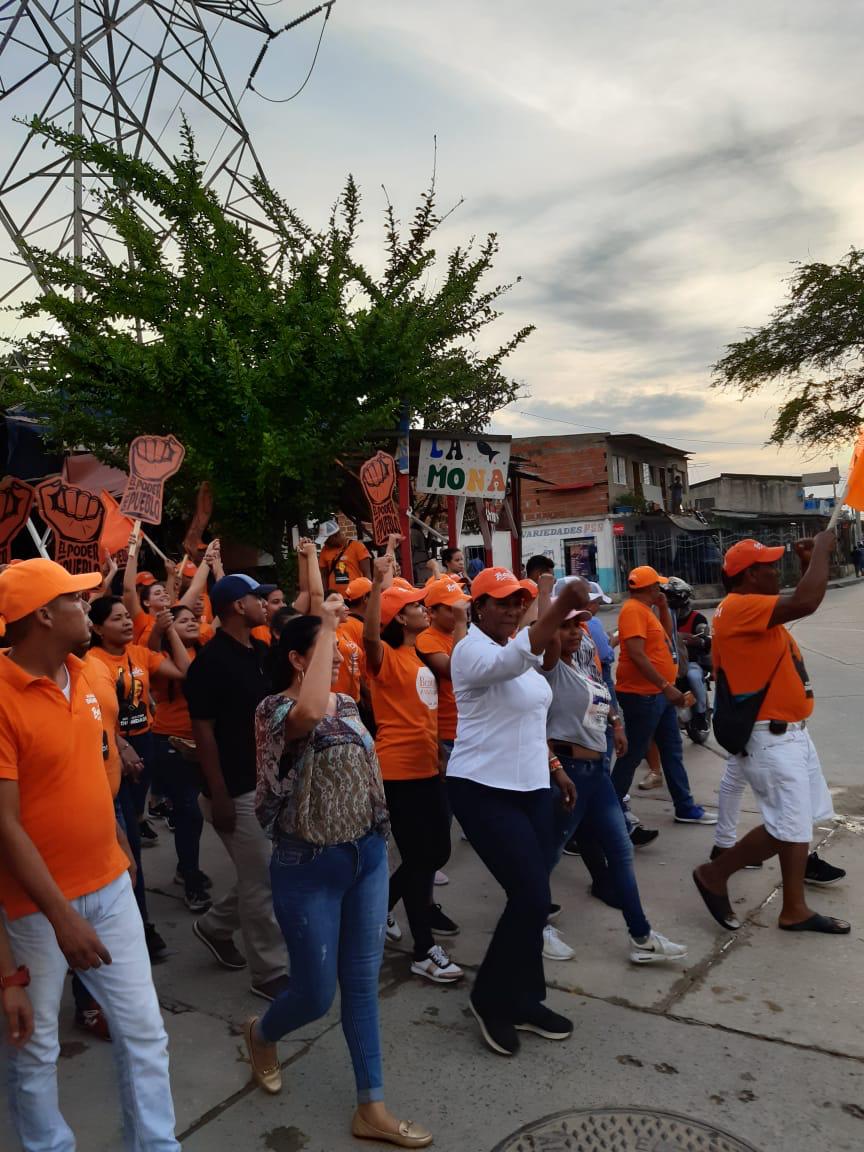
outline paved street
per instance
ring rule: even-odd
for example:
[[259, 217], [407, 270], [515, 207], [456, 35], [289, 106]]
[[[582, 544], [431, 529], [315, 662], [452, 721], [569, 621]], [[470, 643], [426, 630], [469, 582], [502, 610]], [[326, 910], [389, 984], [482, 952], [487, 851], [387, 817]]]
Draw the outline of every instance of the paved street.
[[[812, 727], [840, 815], [837, 825], [818, 829], [819, 851], [850, 872], [843, 886], [811, 893], [815, 908], [853, 921], [850, 937], [788, 936], [777, 931], [777, 865], [735, 879], [733, 901], [745, 925], [735, 938], [716, 928], [693, 889], [689, 871], [708, 854], [712, 830], [674, 825], [668, 795], [655, 792], [634, 802], [646, 822], [662, 829], [658, 842], [638, 854], [638, 873], [646, 910], [659, 931], [690, 946], [686, 964], [637, 968], [629, 965], [622, 917], [587, 895], [587, 876], [579, 859], [564, 858], [554, 878], [554, 896], [565, 907], [558, 926], [577, 954], [571, 962], [547, 964], [551, 1006], [577, 1021], [573, 1040], [559, 1045], [528, 1035], [516, 1060], [497, 1059], [483, 1048], [467, 1008], [467, 988], [434, 987], [410, 976], [405, 952], [388, 949], [382, 976], [382, 1007], [388, 1099], [396, 1112], [429, 1124], [441, 1152], [490, 1152], [522, 1126], [563, 1110], [630, 1106], [675, 1112], [734, 1136], [761, 1152], [858, 1151], [864, 1144], [864, 1032], [861, 1027], [864, 924], [864, 790], [859, 719], [864, 709], [864, 587], [833, 589], [816, 618], [794, 627], [816, 689], [817, 707]], [[171, 1040], [172, 1073], [179, 1128], [186, 1152], [340, 1152], [357, 1146], [347, 1130], [354, 1101], [350, 1068], [336, 1011], [282, 1045], [286, 1084], [282, 1097], [268, 1098], [251, 1086], [240, 1037], [241, 1020], [260, 1008], [242, 975], [220, 971], [191, 934], [191, 918], [171, 881], [175, 864], [170, 834], [162, 829], [159, 844], [144, 857], [153, 917], [174, 951], [155, 974]], [[85, 1152], [114, 1152], [121, 1147], [109, 1048], [71, 1030], [71, 996], [64, 1006], [64, 1042], [60, 1071], [63, 1106]], [[501, 896], [467, 844], [456, 839], [449, 867], [450, 886], [437, 891], [447, 913], [464, 927], [452, 953], [470, 972], [480, 961], [501, 906]], [[689, 747], [687, 757], [696, 799], [712, 804], [723, 763], [716, 750]], [[203, 863], [219, 889], [227, 874], [221, 847], [207, 831]], [[520, 1143], [518, 1148], [574, 1148], [578, 1143]], [[0, 1116], [0, 1148], [10, 1148], [6, 1118]], [[746, 828], [757, 822], [748, 792]], [[669, 1143], [649, 1148], [718, 1147]]]

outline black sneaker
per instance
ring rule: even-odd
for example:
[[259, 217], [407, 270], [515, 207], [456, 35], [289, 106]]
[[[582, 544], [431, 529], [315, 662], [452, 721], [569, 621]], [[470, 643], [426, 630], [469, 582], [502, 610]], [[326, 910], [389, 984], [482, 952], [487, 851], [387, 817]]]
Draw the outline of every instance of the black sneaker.
[[208, 892], [204, 888], [193, 882], [186, 885], [184, 900], [186, 907], [192, 912], [201, 914], [207, 911], [212, 905], [212, 900]]
[[837, 882], [846, 876], [846, 871], [833, 865], [821, 859], [816, 852], [811, 852], [808, 857], [805, 873], [805, 883], [820, 886], [826, 886]]
[[167, 820], [169, 816], [174, 814], [172, 808], [164, 799], [156, 804], [151, 804], [148, 809], [148, 817], [152, 820]]
[[173, 810], [170, 810], [165, 817], [165, 821], [169, 832], [174, 833], [176, 832], [176, 825]]
[[193, 932], [196, 936], [208, 949], [221, 966], [230, 970], [240, 970], [246, 966], [246, 960], [230, 938], [224, 939], [214, 938], [205, 932], [202, 928], [199, 921], [194, 921], [192, 928]]
[[544, 1004], [539, 1004], [533, 1008], [528, 1016], [514, 1026], [517, 1031], [525, 1031], [534, 1033], [548, 1039], [561, 1041], [569, 1038], [573, 1031], [573, 1025], [571, 1021], [547, 1008]]
[[562, 909], [561, 905], [554, 902], [550, 904], [547, 916], [547, 924], [553, 923], [560, 915]]
[[[200, 887], [208, 891], [212, 890], [213, 884], [212, 879], [203, 872], [199, 870], [189, 878], [189, 883], [195, 883]], [[178, 868], [175, 872], [173, 881], [175, 885], [184, 886], [187, 884], [187, 880]]]
[[567, 842], [563, 850], [563, 854], [567, 856], [579, 856], [581, 855], [578, 844], [575, 838], [573, 838]]
[[469, 1007], [479, 1025], [484, 1042], [494, 1052], [507, 1057], [515, 1055], [520, 1046], [520, 1041], [513, 1023], [481, 1014], [475, 1005], [472, 997], [469, 997]]
[[635, 848], [641, 847], [651, 843], [659, 836], [659, 830], [646, 828], [639, 823], [631, 829], [629, 834], [631, 842]]
[[459, 934], [460, 930], [459, 926], [447, 916], [443, 912], [440, 904], [433, 903], [429, 915], [429, 925], [433, 934], [439, 936], [455, 936]]
[[144, 819], [139, 822], [139, 834], [141, 846], [145, 847], [155, 846], [159, 839], [158, 835], [148, 820]]
[[[716, 845], [714, 845], [711, 850], [709, 858], [712, 862], [729, 849]], [[759, 862], [757, 863], [745, 865], [745, 870], [761, 870], [763, 867], [763, 862]]]
[[290, 976], [283, 974], [263, 983], [250, 985], [250, 992], [259, 997], [272, 1003], [278, 996], [284, 992], [289, 990], [291, 983]]
[[151, 961], [155, 961], [161, 959], [168, 950], [168, 946], [156, 929], [152, 923], [145, 923], [145, 937], [148, 951]]
[[605, 886], [592, 883], [589, 889], [590, 895], [612, 908], [621, 911], [622, 907], [620, 900]]

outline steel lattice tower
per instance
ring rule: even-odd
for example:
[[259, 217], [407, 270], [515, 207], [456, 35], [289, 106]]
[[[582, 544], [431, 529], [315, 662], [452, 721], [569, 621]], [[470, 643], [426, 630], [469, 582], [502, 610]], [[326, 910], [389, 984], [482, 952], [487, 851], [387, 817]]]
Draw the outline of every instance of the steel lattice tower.
[[[87, 252], [101, 252], [116, 260], [125, 255], [101, 214], [94, 191], [102, 182], [99, 176], [12, 120], [33, 115], [165, 167], [177, 150], [179, 116], [188, 115], [202, 156], [211, 158], [204, 177], [233, 216], [258, 226], [264, 222], [250, 182], [261, 169], [233, 93], [244, 88], [251, 60], [261, 56], [274, 35], [258, 4], [243, 0], [17, 0], [0, 4], [0, 108], [3, 112], [4, 153], [12, 159], [0, 165], [0, 221], [11, 239], [7, 253], [0, 252], [0, 302], [28, 295], [34, 276], [25, 256], [27, 244], [80, 258]], [[236, 77], [231, 82], [214, 49], [214, 38], [220, 31]], [[155, 231], [164, 231], [160, 220], [150, 218]]]

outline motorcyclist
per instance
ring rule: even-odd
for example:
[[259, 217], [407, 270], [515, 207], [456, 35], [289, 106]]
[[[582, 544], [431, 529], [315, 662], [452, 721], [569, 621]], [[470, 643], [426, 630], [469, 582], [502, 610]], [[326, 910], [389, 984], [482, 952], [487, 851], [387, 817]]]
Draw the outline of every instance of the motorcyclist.
[[675, 620], [679, 641], [685, 646], [688, 658], [686, 669], [687, 685], [692, 692], [696, 701], [692, 714], [693, 726], [701, 731], [708, 731], [707, 703], [707, 692], [704, 673], [711, 670], [710, 651], [711, 647], [710, 626], [707, 618], [693, 607], [694, 592], [691, 586], [680, 577], [672, 577], [663, 589]]

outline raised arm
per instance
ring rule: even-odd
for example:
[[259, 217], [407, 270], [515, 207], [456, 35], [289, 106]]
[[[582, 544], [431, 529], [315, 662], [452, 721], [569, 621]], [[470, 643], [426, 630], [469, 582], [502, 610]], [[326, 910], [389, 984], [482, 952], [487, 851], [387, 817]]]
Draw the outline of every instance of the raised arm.
[[[310, 615], [311, 602], [309, 573], [311, 567], [318, 569], [318, 576], [323, 589], [323, 578], [318, 563], [318, 556], [313, 542], [306, 538], [301, 538], [298, 544], [298, 582], [299, 588], [298, 595], [291, 606], [301, 615]], [[312, 554], [308, 549], [311, 544]]]
[[795, 549], [801, 565], [802, 576], [793, 593], [778, 599], [769, 622], [769, 627], [787, 623], [813, 614], [821, 603], [824, 597], [830, 572], [830, 557], [836, 545], [836, 536], [834, 530], [826, 530], [819, 533], [811, 540], [796, 541]]
[[285, 740], [297, 740], [309, 734], [327, 714], [331, 691], [336, 630], [344, 604], [341, 596], [333, 594], [323, 602], [317, 614], [321, 616], [321, 626], [316, 638], [310, 661], [305, 671], [296, 703], [286, 717]]
[[326, 596], [321, 571], [317, 562], [317, 555], [314, 542], [307, 539], [300, 545], [306, 560], [307, 585], [309, 600], [308, 614], [315, 615], [321, 615]]
[[[219, 555], [220, 545], [218, 539], [209, 542], [205, 554], [194, 575], [187, 590], [177, 604], [191, 608], [194, 604], [206, 591], [208, 578], [211, 571], [215, 574], [216, 561]], [[219, 563], [221, 569], [221, 559]]]
[[584, 609], [589, 601], [589, 594], [586, 582], [580, 579], [569, 582], [557, 598], [542, 610], [537, 620], [529, 629], [531, 651], [537, 654], [544, 652], [551, 642], [557, 638], [558, 628], [571, 611]]
[[393, 557], [387, 554], [376, 559], [373, 567], [372, 588], [365, 616], [363, 638], [368, 670], [374, 675], [380, 671], [384, 657], [384, 646], [380, 636], [381, 630], [380, 618], [381, 610], [381, 596], [386, 577], [390, 576], [392, 581]]
[[138, 573], [138, 561], [137, 554], [140, 547], [140, 536], [133, 531], [128, 546], [128, 558], [123, 578], [122, 601], [133, 620], [142, 613], [142, 606], [137, 592], [136, 581]]

